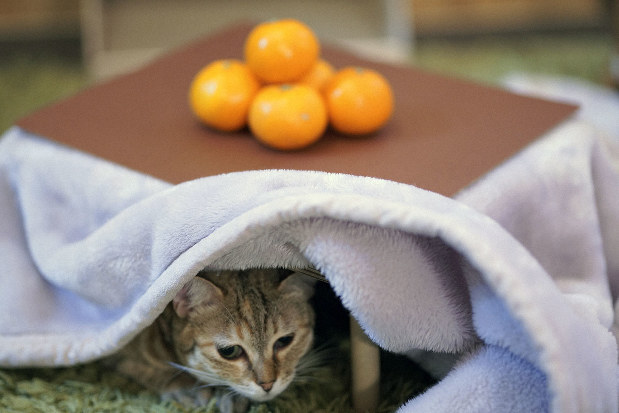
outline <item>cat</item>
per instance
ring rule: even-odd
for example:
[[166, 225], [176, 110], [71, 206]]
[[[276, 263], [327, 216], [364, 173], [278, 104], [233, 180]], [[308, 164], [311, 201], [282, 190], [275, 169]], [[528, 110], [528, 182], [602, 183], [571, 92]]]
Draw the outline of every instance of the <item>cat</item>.
[[188, 404], [205, 405], [211, 397], [218, 396], [220, 411], [225, 412], [246, 411], [250, 400], [261, 402], [267, 401], [281, 394], [294, 379], [299, 362], [312, 346], [314, 331], [315, 315], [310, 300], [313, 293], [313, 282], [305, 275], [277, 269], [252, 269], [240, 271], [201, 272], [185, 285], [154, 323], [144, 330], [126, 346], [108, 360], [119, 372], [160, 393], [164, 399], [172, 399]]

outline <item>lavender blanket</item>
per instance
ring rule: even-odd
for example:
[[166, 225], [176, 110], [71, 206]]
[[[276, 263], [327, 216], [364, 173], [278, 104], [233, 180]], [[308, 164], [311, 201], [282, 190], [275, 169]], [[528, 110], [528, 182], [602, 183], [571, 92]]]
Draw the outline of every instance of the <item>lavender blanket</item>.
[[252, 171], [205, 178], [174, 186], [33, 136], [15, 127], [0, 140], [0, 366], [62, 366], [93, 360], [116, 351], [156, 318], [182, 285], [203, 268], [242, 268], [258, 266], [315, 267], [325, 275], [340, 298], [374, 342], [388, 350], [411, 355], [453, 353], [463, 356], [434, 387], [400, 407], [402, 412], [617, 412], [617, 343], [614, 335], [616, 290], [619, 285], [619, 152], [616, 142], [585, 122], [572, 118], [452, 199], [406, 185], [365, 177], [287, 170]]

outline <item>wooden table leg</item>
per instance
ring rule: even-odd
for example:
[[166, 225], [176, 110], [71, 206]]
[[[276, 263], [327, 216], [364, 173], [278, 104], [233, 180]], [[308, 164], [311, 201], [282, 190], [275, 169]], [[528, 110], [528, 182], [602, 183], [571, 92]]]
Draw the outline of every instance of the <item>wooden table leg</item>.
[[374, 412], [377, 407], [379, 399], [380, 379], [380, 355], [378, 347], [367, 337], [355, 319], [351, 316], [350, 318], [351, 352], [352, 388], [352, 397], [353, 407], [356, 413]]

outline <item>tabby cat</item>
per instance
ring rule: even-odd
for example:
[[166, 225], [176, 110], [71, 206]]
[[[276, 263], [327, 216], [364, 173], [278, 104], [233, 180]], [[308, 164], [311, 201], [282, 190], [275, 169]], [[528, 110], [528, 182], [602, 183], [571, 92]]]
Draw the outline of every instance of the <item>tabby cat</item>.
[[267, 401], [282, 393], [293, 380], [299, 361], [309, 350], [313, 341], [314, 313], [309, 300], [313, 293], [312, 283], [302, 274], [273, 269], [254, 269], [242, 271], [201, 272], [185, 285], [154, 323], [142, 332], [110, 360], [119, 372], [160, 393], [163, 398], [171, 398], [185, 403], [206, 404], [211, 397], [218, 395], [220, 411], [234, 412], [247, 410], [249, 399], [256, 401]]

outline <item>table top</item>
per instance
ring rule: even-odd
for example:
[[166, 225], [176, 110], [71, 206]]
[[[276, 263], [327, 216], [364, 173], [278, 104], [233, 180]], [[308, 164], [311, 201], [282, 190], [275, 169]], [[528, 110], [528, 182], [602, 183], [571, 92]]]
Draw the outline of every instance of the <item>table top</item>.
[[221, 133], [202, 126], [189, 111], [187, 96], [190, 82], [198, 70], [213, 60], [223, 58], [241, 58], [243, 41], [252, 26], [245, 22], [204, 38], [168, 54], [139, 70], [91, 87], [73, 96], [37, 111], [16, 122], [25, 130], [172, 183], [223, 173], [257, 169], [293, 169], [327, 171], [382, 178], [410, 184], [449, 196], [455, 193], [503, 162], [572, 114], [576, 106], [517, 95], [501, 89], [431, 73], [406, 65], [397, 65], [370, 61], [333, 46], [323, 45], [323, 56], [337, 68], [350, 65], [368, 67], [380, 71], [393, 85], [395, 97], [395, 113], [389, 123], [376, 134], [362, 138], [346, 137], [329, 130], [317, 144], [297, 152], [280, 152], [261, 145], [246, 130], [234, 133]]

